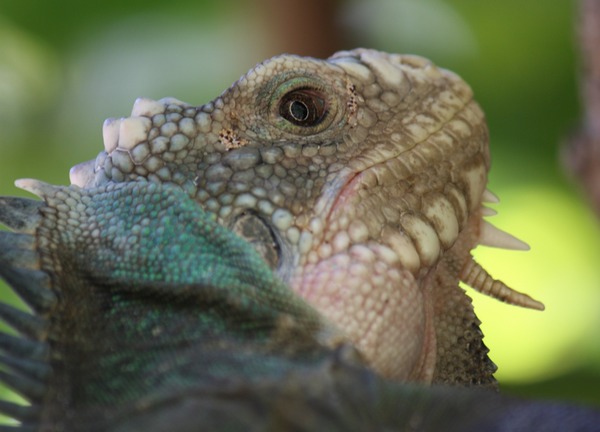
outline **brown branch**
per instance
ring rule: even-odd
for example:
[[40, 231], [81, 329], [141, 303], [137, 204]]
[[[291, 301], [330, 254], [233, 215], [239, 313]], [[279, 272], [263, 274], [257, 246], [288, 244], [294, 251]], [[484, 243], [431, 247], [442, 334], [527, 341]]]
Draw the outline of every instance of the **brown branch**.
[[564, 149], [563, 158], [568, 170], [581, 184], [596, 213], [600, 216], [600, 0], [580, 0], [579, 27], [579, 38], [581, 54], [582, 71], [581, 84], [581, 95], [584, 111], [582, 125], [575, 135], [571, 138]]
[[261, 6], [265, 18], [270, 29], [270, 49], [274, 54], [287, 53], [320, 58], [326, 58], [341, 48], [342, 37], [338, 19], [339, 0], [261, 0]]

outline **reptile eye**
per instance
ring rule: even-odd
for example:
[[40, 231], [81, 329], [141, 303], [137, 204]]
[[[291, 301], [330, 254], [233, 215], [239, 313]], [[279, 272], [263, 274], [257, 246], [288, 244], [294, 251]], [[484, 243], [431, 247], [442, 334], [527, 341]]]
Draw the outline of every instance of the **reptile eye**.
[[[268, 123], [278, 129], [268, 136], [272, 141], [273, 137], [288, 138], [292, 136], [308, 137], [324, 133], [328, 136], [336, 137], [338, 132], [346, 123], [346, 101], [345, 84], [334, 80], [333, 82], [327, 81], [317, 76], [298, 76], [289, 78], [289, 74], [283, 74], [279, 76], [275, 76], [272, 81], [266, 83], [261, 91], [257, 93], [257, 106], [265, 107]], [[264, 125], [257, 128], [258, 133], [267, 133], [261, 129]], [[322, 134], [320, 139], [323, 143], [325, 138]]]
[[325, 97], [320, 92], [310, 89], [297, 89], [284, 95], [281, 99], [279, 106], [279, 115], [294, 125], [309, 127], [318, 125], [325, 117], [327, 113], [327, 106]]

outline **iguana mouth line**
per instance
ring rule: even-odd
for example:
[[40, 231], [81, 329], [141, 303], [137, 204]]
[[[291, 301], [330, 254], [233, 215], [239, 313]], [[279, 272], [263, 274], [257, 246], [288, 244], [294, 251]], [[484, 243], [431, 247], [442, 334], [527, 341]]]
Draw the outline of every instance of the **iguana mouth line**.
[[335, 197], [332, 201], [331, 205], [324, 219], [326, 225], [329, 225], [332, 217], [336, 210], [341, 206], [343, 206], [343, 201], [353, 186], [355, 184], [360, 181], [361, 177], [366, 170], [371, 169], [369, 168], [362, 171], [354, 173], [348, 177], [338, 190], [340, 191], [335, 195]]
[[[344, 200], [359, 190], [360, 186], [365, 183], [364, 178], [373, 173], [377, 179], [377, 171], [387, 169], [383, 166], [388, 162], [399, 158], [404, 154], [414, 149], [419, 144], [417, 143], [413, 147], [404, 150], [388, 158], [373, 163], [358, 171], [352, 172], [346, 175], [340, 175], [334, 182], [331, 192], [333, 198], [329, 199], [330, 204], [329, 208], [324, 211], [325, 215], [323, 218], [326, 226], [331, 223], [334, 213], [344, 205]], [[334, 183], [339, 182], [339, 186]]]

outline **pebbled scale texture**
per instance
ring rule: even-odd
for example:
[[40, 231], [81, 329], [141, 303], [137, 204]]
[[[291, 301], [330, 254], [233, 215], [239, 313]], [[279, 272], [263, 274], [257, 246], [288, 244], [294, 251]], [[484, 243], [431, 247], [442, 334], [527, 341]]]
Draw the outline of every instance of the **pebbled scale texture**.
[[261, 62], [215, 100], [198, 108], [171, 98], [154, 101], [142, 98], [136, 101], [131, 117], [106, 120], [104, 127], [104, 149], [95, 160], [72, 168], [72, 182], [82, 187], [141, 179], [178, 185], [206, 209], [216, 215], [218, 222], [239, 233], [253, 226], [254, 234], [247, 235], [279, 277], [347, 335], [377, 371], [388, 377], [410, 381], [493, 385], [494, 364], [490, 361], [470, 300], [458, 286], [461, 279], [476, 289], [511, 303], [542, 309], [542, 304], [495, 281], [471, 258], [470, 251], [479, 243], [507, 247], [528, 246], [482, 221], [482, 200], [493, 195], [485, 190], [490, 162], [487, 125], [468, 85], [457, 76], [420, 57], [359, 50], [339, 52], [326, 61], [285, 55]]
[[211, 103], [196, 107], [172, 98], [136, 100], [130, 118], [108, 119], [103, 126], [104, 149], [96, 159], [71, 168], [71, 187], [51, 186], [35, 180], [20, 180], [16, 184], [44, 199], [0, 198], [0, 221], [14, 232], [0, 232], [0, 274], [25, 301], [28, 312], [0, 304], [0, 317], [19, 334], [0, 333], [0, 379], [28, 400], [30, 407], [0, 401], [0, 410], [20, 422], [19, 430], [179, 430], [197, 430], [197, 424], [223, 426], [223, 431], [266, 422], [274, 430], [336, 430], [364, 430], [364, 425], [428, 430], [450, 425], [445, 420], [461, 406], [479, 407], [477, 413], [455, 418], [456, 430], [477, 430], [495, 425], [528, 425], [537, 414], [559, 423], [572, 414], [585, 426], [595, 413], [513, 401], [484, 392], [404, 385], [398, 382], [495, 386], [491, 362], [470, 299], [458, 285], [461, 280], [476, 290], [512, 304], [543, 310], [542, 304], [492, 278], [469, 254], [477, 244], [523, 250], [529, 246], [482, 220], [495, 212], [482, 205], [499, 201], [486, 187], [490, 161], [486, 120], [464, 80], [422, 58], [358, 49], [320, 60], [284, 55], [260, 63]]
[[366, 430], [431, 431], [531, 431], [594, 430], [600, 422], [600, 413], [588, 409], [558, 404], [520, 401], [479, 389], [416, 386], [383, 379], [362, 364], [360, 354], [322, 320], [314, 310], [275, 278], [260, 256], [246, 242], [218, 224], [179, 188], [140, 181], [86, 189], [53, 186], [27, 179], [18, 185], [41, 196], [45, 203], [19, 198], [0, 199], [0, 221], [17, 232], [0, 232], [0, 273], [32, 308], [27, 313], [1, 305], [0, 316], [19, 333], [18, 337], [0, 332], [0, 380], [22, 395], [29, 405], [0, 401], [0, 411], [18, 421], [18, 426], [0, 426], [0, 431], [128, 432], [197, 431], [362, 431]]

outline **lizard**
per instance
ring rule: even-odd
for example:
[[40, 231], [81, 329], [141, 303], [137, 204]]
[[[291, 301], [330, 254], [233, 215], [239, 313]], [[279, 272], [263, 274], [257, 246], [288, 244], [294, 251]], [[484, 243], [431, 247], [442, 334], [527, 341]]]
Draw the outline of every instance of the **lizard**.
[[495, 228], [482, 218], [491, 212], [481, 204], [498, 200], [485, 186], [490, 165], [489, 136], [485, 118], [468, 85], [456, 75], [419, 56], [389, 54], [367, 49], [338, 52], [326, 61], [284, 54], [259, 64], [212, 102], [196, 107], [169, 97], [158, 101], [142, 98], [136, 100], [130, 117], [106, 120], [103, 127], [104, 150], [93, 160], [72, 168], [70, 182], [84, 188], [112, 182], [148, 181], [177, 185], [217, 218], [217, 222], [251, 240], [281, 280], [348, 336], [373, 368], [385, 377], [406, 381], [495, 386], [495, 365], [490, 361], [469, 296], [458, 286], [460, 282], [506, 302], [541, 310], [544, 305], [492, 278], [469, 254], [479, 244], [526, 250], [528, 245]]
[[[475, 390], [412, 387], [402, 382], [493, 385], [493, 370], [469, 299], [458, 287], [458, 279], [509, 303], [541, 309], [543, 305], [491, 278], [468, 254], [476, 243], [524, 249], [523, 243], [484, 224], [482, 202], [496, 199], [485, 187], [489, 158], [485, 118], [461, 79], [421, 58], [361, 50], [339, 53], [326, 61], [284, 55], [259, 64], [213, 102], [197, 108], [171, 98], [158, 101], [138, 99], [130, 118], [106, 120], [103, 130], [105, 149], [96, 159], [71, 169], [71, 187], [53, 187], [30, 179], [17, 184], [41, 196], [45, 203], [6, 197], [0, 204], [0, 220], [20, 233], [2, 233], [1, 275], [30, 303], [33, 316], [2, 305], [1, 317], [27, 338], [2, 335], [3, 364], [14, 372], [0, 375], [32, 403], [31, 409], [3, 403], [1, 410], [23, 421], [24, 430], [139, 430], [140, 426], [162, 430], [170, 423], [188, 427], [197, 411], [237, 428], [234, 399], [248, 415], [266, 410], [278, 418], [268, 426], [310, 424], [322, 427], [331, 415], [348, 430], [349, 405], [366, 407], [354, 427], [376, 423], [386, 427], [476, 429], [485, 426], [536, 423], [544, 415], [549, 426], [564, 427], [567, 419], [589, 426], [598, 418], [593, 412], [509, 400]], [[343, 302], [357, 291], [342, 292], [337, 305], [353, 321], [345, 324], [336, 311], [318, 300], [328, 286], [353, 288], [355, 278], [374, 292], [407, 289], [409, 305], [383, 302], [382, 315], [399, 312], [383, 324], [400, 328], [395, 339], [384, 333], [373, 350], [361, 335], [362, 316]], [[447, 423], [460, 406], [481, 406], [481, 415], [465, 414]], [[288, 411], [276, 403], [279, 396], [299, 405]], [[393, 219], [387, 206], [397, 199], [399, 219]], [[422, 315], [415, 326], [409, 309]], [[237, 238], [233, 233], [249, 241], [255, 252]], [[349, 397], [347, 392], [365, 392], [360, 398]], [[379, 306], [365, 302], [366, 313]], [[439, 408], [446, 415], [428, 417]], [[379, 222], [379, 233], [369, 232]], [[402, 237], [392, 236], [392, 226]]]
[[489, 390], [459, 387], [425, 386], [384, 379], [367, 366], [355, 346], [322, 315], [275, 276], [259, 252], [244, 239], [216, 222], [215, 218], [178, 186], [144, 181], [113, 183], [84, 189], [74, 186], [54, 186], [35, 180], [21, 180], [16, 184], [44, 199], [6, 197], [0, 199], [0, 221], [14, 232], [0, 231], [0, 274], [27, 303], [29, 312], [0, 303], [0, 317], [21, 335], [0, 332], [0, 379], [25, 397], [29, 406], [0, 400], [0, 411], [21, 422], [18, 426], [0, 426], [0, 431], [134, 432], [218, 430], [223, 431], [353, 431], [376, 430], [419, 431], [528, 431], [597, 430], [600, 413], [584, 408], [506, 398]]

